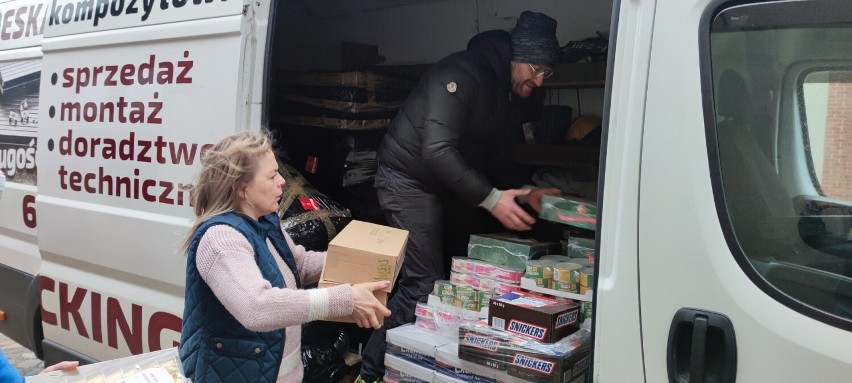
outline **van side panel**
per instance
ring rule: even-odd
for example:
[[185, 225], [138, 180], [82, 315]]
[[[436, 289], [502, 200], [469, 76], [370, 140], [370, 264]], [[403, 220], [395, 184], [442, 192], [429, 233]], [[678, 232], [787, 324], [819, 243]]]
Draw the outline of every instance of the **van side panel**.
[[41, 263], [36, 243], [37, 230], [36, 199], [37, 164], [35, 160], [38, 147], [37, 137], [39, 102], [39, 85], [41, 66], [41, 44], [46, 11], [43, 2], [39, 0], [0, 2], [0, 85], [0, 169], [6, 176], [5, 189], [0, 200], [0, 309], [6, 313], [6, 320], [0, 322], [0, 332], [34, 351], [42, 336], [35, 314], [38, 306], [36, 276]]
[[193, 216], [190, 205], [192, 185], [202, 152], [221, 138], [239, 129], [243, 111], [241, 89], [245, 22], [241, 3], [230, 1], [196, 4], [185, 2], [185, 7], [209, 7], [210, 13], [187, 13], [186, 8], [152, 9], [150, 22], [140, 22], [138, 14], [125, 13], [99, 22], [47, 24], [44, 44], [39, 141], [45, 143], [39, 152], [38, 243], [43, 262], [40, 281], [44, 335], [53, 350], [66, 348], [86, 359], [103, 360], [176, 346], [182, 317], [185, 256], [176, 252]]

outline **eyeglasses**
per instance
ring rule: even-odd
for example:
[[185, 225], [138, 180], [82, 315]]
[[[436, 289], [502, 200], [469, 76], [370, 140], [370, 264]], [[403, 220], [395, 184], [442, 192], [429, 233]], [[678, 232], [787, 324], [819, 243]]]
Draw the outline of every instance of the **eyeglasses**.
[[552, 77], [554, 73], [551, 69], [538, 67], [528, 63], [528, 64], [532, 70], [534, 76], [537, 77], [542, 77], [545, 79]]

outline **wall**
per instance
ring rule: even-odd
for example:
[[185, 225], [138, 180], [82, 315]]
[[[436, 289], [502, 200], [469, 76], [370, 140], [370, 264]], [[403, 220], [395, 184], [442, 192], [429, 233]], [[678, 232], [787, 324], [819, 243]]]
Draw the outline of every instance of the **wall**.
[[284, 49], [286, 58], [278, 64], [287, 70], [337, 70], [340, 66], [340, 43], [344, 41], [378, 45], [379, 55], [384, 56], [387, 64], [398, 65], [434, 63], [450, 53], [464, 48], [468, 40], [479, 31], [513, 28], [518, 15], [524, 10], [544, 12], [558, 21], [557, 36], [562, 46], [569, 41], [594, 36], [596, 31], [608, 34], [612, 9], [611, 1], [565, 0], [538, 0], [528, 1], [506, 0], [472, 0], [430, 1], [401, 6], [330, 16], [335, 8], [333, 0], [321, 2], [328, 10], [323, 13], [323, 8], [313, 3], [306, 4], [300, 0], [287, 0], [278, 4], [284, 15], [277, 25], [280, 31], [276, 49]]
[[[281, 17], [277, 23], [276, 39], [274, 49], [278, 52], [273, 74], [278, 71], [311, 71], [316, 70], [335, 71], [341, 69], [340, 44], [345, 41], [378, 46], [379, 55], [384, 57], [385, 65], [432, 64], [452, 52], [464, 49], [468, 40], [478, 32], [495, 29], [512, 30], [520, 13], [529, 10], [546, 13], [558, 21], [557, 38], [563, 46], [570, 41], [595, 36], [597, 31], [609, 35], [612, 1], [564, 0], [459, 0], [449, 1], [409, 0], [407, 5], [374, 9], [364, 9], [383, 3], [379, 0], [363, 1], [354, 4], [348, 0], [287, 0], [278, 4]], [[604, 92], [602, 88], [547, 90], [545, 104], [571, 105], [576, 117], [578, 112], [602, 116]]]

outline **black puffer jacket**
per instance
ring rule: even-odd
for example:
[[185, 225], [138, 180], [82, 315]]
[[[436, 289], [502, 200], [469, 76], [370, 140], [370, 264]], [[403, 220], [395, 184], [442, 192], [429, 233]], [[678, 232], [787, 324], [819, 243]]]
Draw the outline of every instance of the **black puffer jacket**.
[[509, 157], [507, 143], [521, 133], [520, 111], [512, 100], [510, 64], [511, 56], [510, 34], [504, 31], [490, 31], [478, 34], [471, 39], [466, 50], [452, 54], [434, 65], [421, 79], [396, 116], [379, 149], [378, 156], [381, 163], [405, 174], [419, 183], [425, 191], [443, 196], [455, 196], [471, 206], [479, 205], [493, 187], [491, 173], [500, 172], [499, 167], [492, 166], [496, 156]]

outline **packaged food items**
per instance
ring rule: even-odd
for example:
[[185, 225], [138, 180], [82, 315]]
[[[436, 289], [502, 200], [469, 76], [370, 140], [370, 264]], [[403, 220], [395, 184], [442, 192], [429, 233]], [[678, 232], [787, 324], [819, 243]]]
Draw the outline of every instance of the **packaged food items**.
[[535, 294], [521, 291], [517, 291], [491, 298], [489, 309], [488, 323], [493, 327], [546, 343], [553, 343], [576, 331], [579, 327], [579, 304], [572, 302], [566, 302]]
[[579, 283], [579, 271], [584, 267], [581, 265], [576, 263], [570, 262], [561, 262], [553, 265], [553, 280], [563, 283]]
[[190, 383], [189, 379], [183, 376], [177, 347], [151, 352], [81, 366], [74, 370], [68, 371], [55, 371], [26, 378], [27, 383], [86, 383], [105, 382], [128, 383], [145, 383], [154, 381], [165, 383]]
[[408, 325], [403, 325], [387, 331], [386, 336], [387, 344], [386, 349], [387, 355], [392, 355], [422, 366], [429, 368], [433, 367], [435, 360], [435, 351], [439, 347], [452, 341], [442, 337], [437, 337], [430, 333], [416, 326]]
[[385, 354], [385, 374], [383, 378], [383, 382], [396, 383], [429, 383], [433, 382], [434, 376], [434, 370], [428, 367], [410, 362], [410, 361], [392, 354]]
[[557, 242], [542, 242], [532, 239], [525, 239], [506, 233], [492, 234], [471, 235], [468, 246], [468, 257], [508, 267], [517, 270], [525, 269], [527, 261], [535, 259], [545, 254], [558, 253], [561, 249], [561, 244]]
[[591, 230], [596, 230], [596, 219], [597, 207], [593, 202], [580, 199], [546, 195], [542, 197], [539, 215], [540, 218], [581, 228]]
[[510, 375], [530, 382], [543, 383], [561, 383], [572, 380], [585, 373], [589, 366], [591, 346], [591, 330], [581, 329], [557, 342], [550, 344], [543, 343], [521, 336], [489, 327], [483, 324], [465, 324], [460, 327], [458, 353], [460, 359], [468, 361], [501, 371], [505, 371]]

